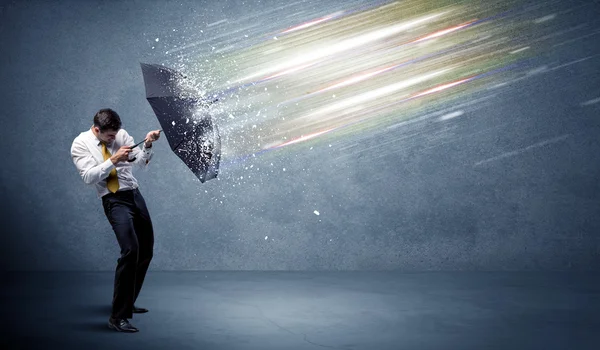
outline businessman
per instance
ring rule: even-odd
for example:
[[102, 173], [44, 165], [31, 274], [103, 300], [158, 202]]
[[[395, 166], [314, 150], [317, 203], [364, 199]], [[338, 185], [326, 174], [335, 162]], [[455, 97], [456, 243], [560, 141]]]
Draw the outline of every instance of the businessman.
[[138, 181], [133, 175], [133, 166], [146, 169], [153, 155], [152, 143], [160, 138], [160, 130], [150, 131], [141, 145], [134, 147], [134, 140], [122, 126], [120, 117], [113, 109], [100, 109], [95, 115], [90, 129], [79, 134], [74, 140], [71, 147], [72, 160], [84, 182], [95, 187], [99, 199], [101, 199], [105, 214], [114, 232], [120, 248], [120, 256], [117, 261], [115, 274], [111, 316], [108, 322], [109, 328], [122, 332], [135, 332], [139, 330], [128, 321], [133, 317], [133, 313], [145, 313], [147, 309], [137, 308], [134, 304], [141, 290], [148, 267], [153, 256], [154, 236], [152, 222], [144, 199], [139, 189]]

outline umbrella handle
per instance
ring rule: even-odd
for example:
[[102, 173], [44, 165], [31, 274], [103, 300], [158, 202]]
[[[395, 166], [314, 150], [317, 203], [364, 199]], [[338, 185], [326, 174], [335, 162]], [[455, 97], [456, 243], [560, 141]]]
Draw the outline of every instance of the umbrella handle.
[[[143, 140], [134, 145], [129, 148], [131, 149], [135, 149], [133, 148], [137, 147], [146, 141], [146, 139]], [[128, 159], [128, 162], [132, 162], [136, 160], [136, 157], [135, 157], [131, 159]], [[159, 132], [160, 132], [164, 129], [160, 129]]]
[[[146, 139], [143, 140], [132, 146], [129, 148], [134, 149], [136, 147], [137, 147], [146, 141]], [[163, 130], [164, 129], [160, 129], [159, 132], [162, 132]]]

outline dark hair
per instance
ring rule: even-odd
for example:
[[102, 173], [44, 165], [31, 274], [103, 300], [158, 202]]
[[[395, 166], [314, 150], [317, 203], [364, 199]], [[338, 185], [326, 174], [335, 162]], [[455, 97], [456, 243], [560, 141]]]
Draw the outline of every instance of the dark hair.
[[108, 130], [113, 130], [118, 131], [121, 127], [122, 123], [119, 115], [114, 110], [107, 108], [98, 111], [95, 115], [93, 119], [94, 126], [98, 127], [102, 133]]

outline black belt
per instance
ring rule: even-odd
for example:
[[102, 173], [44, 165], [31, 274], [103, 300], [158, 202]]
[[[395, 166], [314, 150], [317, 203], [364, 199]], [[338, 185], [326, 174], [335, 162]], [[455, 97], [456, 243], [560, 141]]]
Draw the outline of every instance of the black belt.
[[127, 197], [133, 195], [134, 192], [139, 192], [139, 191], [136, 187], [135, 189], [119, 190], [118, 191], [114, 193], [110, 192], [102, 197], [102, 198], [121, 197]]

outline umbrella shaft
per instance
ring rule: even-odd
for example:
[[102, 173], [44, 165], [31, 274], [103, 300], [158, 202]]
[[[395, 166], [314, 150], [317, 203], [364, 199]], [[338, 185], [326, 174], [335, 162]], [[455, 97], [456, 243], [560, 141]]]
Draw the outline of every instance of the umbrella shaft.
[[[133, 148], [137, 147], [146, 141], [146, 139], [143, 140], [136, 144], [132, 146], [131, 145], [131, 149], [135, 149]], [[162, 131], [162, 129], [158, 130], [161, 131]]]

